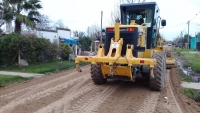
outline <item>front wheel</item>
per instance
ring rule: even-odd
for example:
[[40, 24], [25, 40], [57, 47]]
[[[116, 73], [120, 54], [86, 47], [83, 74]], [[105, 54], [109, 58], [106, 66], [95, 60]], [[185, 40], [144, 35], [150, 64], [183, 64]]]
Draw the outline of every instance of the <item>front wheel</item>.
[[104, 84], [107, 82], [107, 79], [104, 78], [102, 74], [101, 67], [101, 65], [99, 64], [91, 64], [91, 77], [94, 83], [99, 85]]
[[153, 58], [155, 58], [157, 63], [156, 64], [156, 65], [153, 70], [154, 78], [150, 78], [150, 88], [153, 90], [160, 91], [164, 88], [165, 78], [165, 73], [166, 75], [165, 70], [166, 70], [165, 67], [166, 63], [165, 65], [165, 59], [166, 61], [164, 54], [161, 52], [157, 52], [159, 53], [154, 53], [153, 56]]

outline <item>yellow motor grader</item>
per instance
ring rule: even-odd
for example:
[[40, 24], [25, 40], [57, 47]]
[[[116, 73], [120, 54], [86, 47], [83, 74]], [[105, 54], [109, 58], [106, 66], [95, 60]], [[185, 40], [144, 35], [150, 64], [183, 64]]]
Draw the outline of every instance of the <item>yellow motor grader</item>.
[[121, 22], [117, 19], [115, 25], [111, 26], [107, 26], [105, 31], [106, 31], [105, 43], [98, 46], [98, 51], [96, 56], [77, 56], [75, 60], [77, 71], [81, 72], [82, 71], [78, 65], [82, 62], [91, 62], [91, 78], [95, 84], [105, 84], [108, 79], [113, 79], [127, 81], [132, 81], [134, 82], [139, 75], [149, 78], [150, 84], [150, 89], [159, 91], [163, 89], [165, 83], [166, 69], [166, 55], [164, 49], [164, 47], [159, 44], [164, 42], [160, 37], [159, 33], [160, 23], [162, 26], [166, 26], [166, 20], [162, 19], [159, 15], [160, 11], [156, 3], [157, 2], [147, 2], [149, 3], [144, 3], [124, 4], [120, 5], [121, 17]]

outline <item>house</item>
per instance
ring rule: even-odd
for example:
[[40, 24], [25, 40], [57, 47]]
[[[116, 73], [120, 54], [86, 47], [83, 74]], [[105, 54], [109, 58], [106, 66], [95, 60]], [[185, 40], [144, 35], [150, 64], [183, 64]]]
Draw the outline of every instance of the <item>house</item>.
[[70, 39], [71, 35], [71, 30], [70, 29], [62, 28], [56, 28], [56, 30], [52, 30], [40, 29], [36, 29], [36, 33], [37, 37], [45, 38], [50, 40], [50, 42], [51, 42], [54, 43], [52, 42], [59, 44], [59, 38], [61, 38]]
[[196, 48], [197, 46], [197, 42], [200, 42], [200, 37], [191, 37], [190, 42], [190, 49], [198, 49]]
[[74, 51], [73, 53], [77, 55], [77, 49], [80, 49], [77, 46], [77, 41], [78, 37], [71, 37], [71, 30], [66, 28], [58, 28], [58, 26], [55, 30], [43, 29], [37, 29], [29, 31], [22, 31], [21, 34], [26, 35], [35, 35], [40, 38], [44, 38], [49, 40], [50, 42], [59, 44], [60, 41], [64, 43], [72, 45], [73, 49], [74, 47], [73, 51]]

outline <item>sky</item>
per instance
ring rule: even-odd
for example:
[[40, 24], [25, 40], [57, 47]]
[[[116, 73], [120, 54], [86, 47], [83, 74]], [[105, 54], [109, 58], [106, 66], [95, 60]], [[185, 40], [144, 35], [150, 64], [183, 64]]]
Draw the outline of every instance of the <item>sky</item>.
[[[43, 8], [41, 11], [42, 14], [48, 15], [51, 20], [55, 21], [59, 19], [61, 19], [64, 21], [65, 25], [69, 27], [72, 31], [75, 30], [86, 31], [89, 26], [96, 24], [100, 26], [101, 20], [101, 11], [103, 11], [103, 27], [108, 26], [110, 21], [111, 15], [111, 13], [116, 5], [118, 0], [55, 0], [57, 1], [49, 0], [41, 0]], [[189, 32], [190, 35], [194, 36], [196, 32], [200, 31], [200, 0], [154, 0], [158, 5], [159, 9], [160, 7], [160, 12], [161, 18], [166, 19], [167, 23], [167, 24], [164, 28], [160, 29], [161, 34], [163, 35], [165, 39], [170, 40], [174, 40], [172, 39], [180, 35], [181, 31], [184, 31], [184, 34], [188, 32], [188, 30], [187, 21], [193, 19], [190, 23]], [[195, 18], [195, 16], [198, 12], [198, 14]]]

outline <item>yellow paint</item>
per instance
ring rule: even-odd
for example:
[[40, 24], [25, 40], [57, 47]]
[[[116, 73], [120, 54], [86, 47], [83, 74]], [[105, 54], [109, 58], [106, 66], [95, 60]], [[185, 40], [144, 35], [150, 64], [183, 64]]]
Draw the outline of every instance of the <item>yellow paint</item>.
[[164, 52], [164, 47], [162, 46], [158, 46], [154, 48], [154, 52]]
[[104, 45], [105, 44], [99, 44], [98, 49], [97, 56], [100, 57], [104, 57], [105, 56], [104, 52], [105, 54]]
[[[117, 66], [117, 67], [113, 69], [113, 75], [116, 76], [125, 76], [129, 77], [131, 81], [133, 80], [132, 75], [131, 67], [129, 66]], [[104, 63], [101, 64], [102, 73], [105, 79], [107, 74], [108, 76], [110, 74], [110, 70], [111, 66], [107, 65]]]
[[143, 57], [146, 58], [152, 58], [152, 56], [153, 50], [147, 49], [143, 52]]
[[131, 21], [130, 25], [134, 25], [135, 24], [135, 20], [131, 20]]
[[114, 42], [113, 38], [112, 40], [111, 38], [111, 42], [109, 50], [107, 57], [115, 57], [116, 58], [121, 56], [121, 52], [123, 43], [123, 39], [121, 38], [118, 42]]
[[[151, 55], [152, 57], [153, 50], [146, 50], [143, 52], [138, 52], [138, 56], [140, 56], [137, 58], [133, 56], [132, 51], [134, 50], [134, 46], [132, 44], [130, 45], [126, 45], [126, 52], [125, 56], [121, 56], [122, 47], [123, 43], [123, 38], [120, 38], [120, 28], [138, 28], [138, 32], [140, 32], [140, 36], [138, 36], [138, 45], [141, 47], [145, 47], [146, 41], [145, 37], [147, 36], [147, 28], [145, 24], [141, 25], [139, 25], [135, 24], [135, 20], [131, 20], [131, 25], [122, 25], [119, 23], [115, 23], [115, 26], [109, 26], [106, 28], [113, 28], [114, 30], [114, 36], [111, 40], [109, 51], [107, 55], [104, 54], [105, 51], [103, 43], [98, 46], [98, 51], [96, 56], [77, 56], [75, 60], [76, 65], [78, 70], [80, 71], [79, 64], [81, 62], [91, 62], [92, 64], [101, 63], [101, 69], [104, 76], [105, 78], [106, 76], [106, 75], [110, 74], [110, 69], [116, 64], [126, 64], [129, 66], [118, 66], [114, 69], [113, 74], [116, 76], [126, 76], [130, 78], [130, 80], [133, 80], [132, 75], [132, 69], [131, 71], [132, 66], [137, 65], [149, 65], [151, 69], [151, 76], [153, 76], [152, 73], [153, 75], [152, 69], [155, 67], [156, 63], [156, 59], [152, 59]], [[159, 48], [156, 48], [155, 51], [160, 51]], [[107, 63], [108, 65], [105, 64]]]
[[119, 25], [120, 27], [120, 23], [116, 22], [118, 23], [115, 23], [115, 39], [114, 37], [116, 43], [120, 38], [120, 30], [119, 32], [120, 28]]
[[138, 52], [138, 58], [147, 58], [145, 57], [144, 56], [144, 52]]
[[166, 64], [175, 64], [175, 59], [173, 58], [166, 58]]

